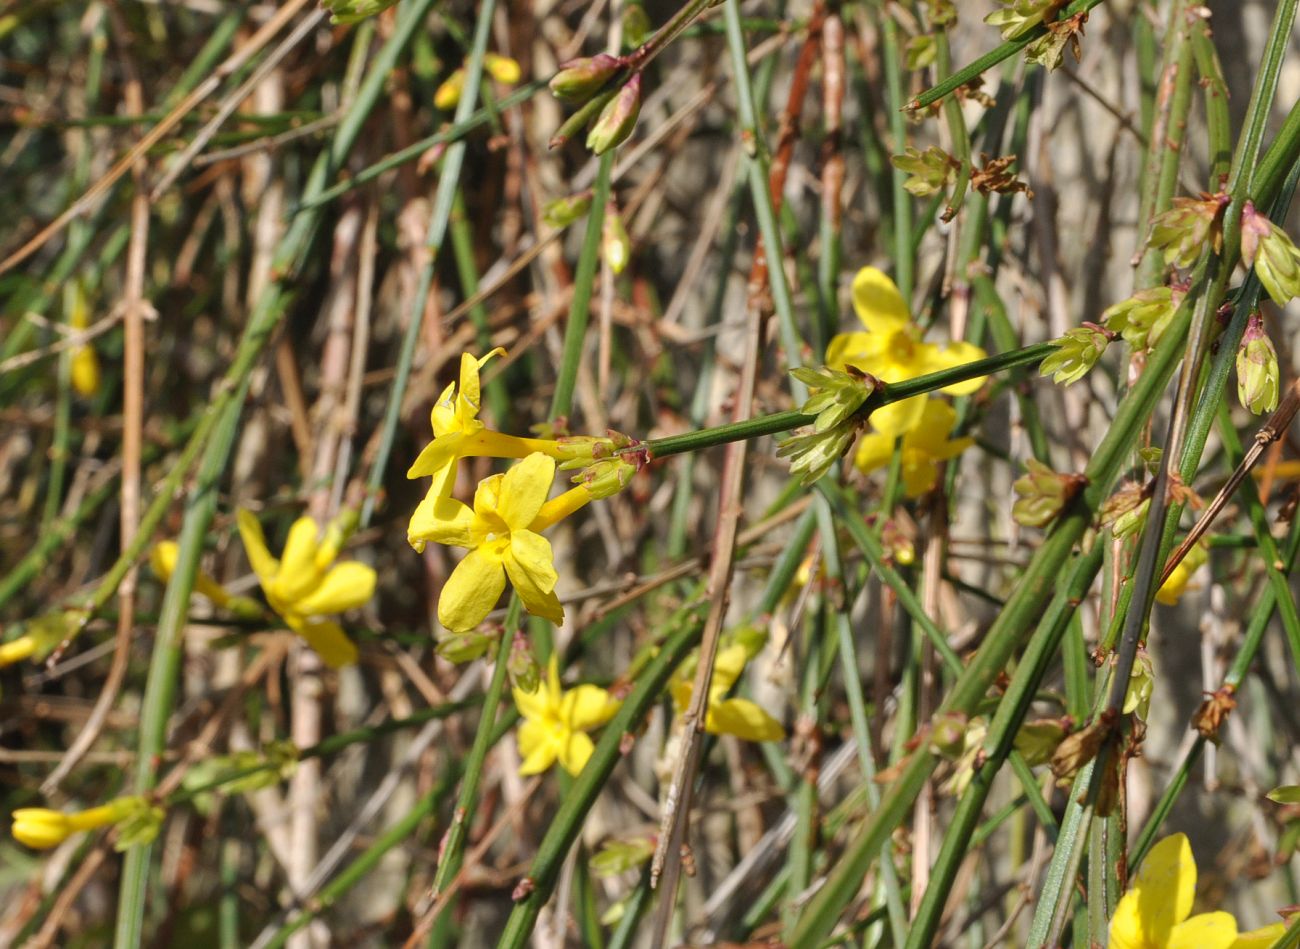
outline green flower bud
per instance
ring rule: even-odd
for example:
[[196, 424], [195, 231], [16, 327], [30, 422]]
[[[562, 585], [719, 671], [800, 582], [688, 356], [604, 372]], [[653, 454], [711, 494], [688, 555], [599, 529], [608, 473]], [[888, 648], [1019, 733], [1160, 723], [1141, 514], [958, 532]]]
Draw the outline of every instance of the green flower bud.
[[1059, 719], [1042, 719], [1022, 724], [1014, 739], [1014, 748], [1025, 758], [1030, 767], [1047, 763], [1065, 738], [1067, 731], [1066, 723]]
[[1142, 500], [1134, 507], [1119, 514], [1115, 518], [1112, 524], [1112, 533], [1117, 538], [1125, 538], [1136, 534], [1141, 528], [1145, 522], [1151, 499], [1147, 498]]
[[1030, 458], [1026, 463], [1027, 473], [1013, 483], [1013, 488], [1020, 497], [1013, 506], [1012, 515], [1015, 521], [1025, 526], [1043, 527], [1056, 517], [1068, 503], [1087, 483], [1087, 479], [1079, 475], [1059, 474], [1035, 459]]
[[596, 854], [589, 859], [590, 870], [597, 876], [604, 877], [614, 876], [635, 869], [643, 864], [653, 855], [655, 848], [655, 840], [650, 837], [637, 836], [626, 838], [617, 838], [607, 841]]
[[907, 146], [903, 154], [891, 156], [890, 160], [894, 167], [911, 175], [903, 184], [904, 189], [915, 196], [924, 197], [934, 194], [954, 181], [959, 162], [937, 146], [931, 146], [923, 152], [911, 146]]
[[1221, 243], [1221, 214], [1230, 199], [1225, 193], [1210, 195], [1205, 193], [1199, 198], [1180, 197], [1174, 199], [1172, 208], [1160, 215], [1153, 221], [1148, 246], [1161, 252], [1166, 264], [1185, 269], [1192, 266], [1208, 242], [1217, 252]]
[[592, 201], [592, 190], [588, 190], [572, 195], [554, 199], [544, 204], [542, 212], [543, 220], [548, 226], [559, 229], [566, 227], [588, 214]]
[[791, 474], [798, 477], [804, 486], [809, 486], [826, 474], [850, 447], [858, 431], [858, 426], [852, 422], [847, 422], [825, 431], [815, 431], [789, 438], [778, 447], [777, 456], [792, 458]]
[[1291, 298], [1300, 295], [1300, 252], [1284, 231], [1257, 211], [1248, 201], [1243, 210], [1242, 223], [1242, 259], [1246, 266], [1253, 266], [1260, 281], [1271, 297], [1280, 305], [1285, 305]]
[[1126, 714], [1135, 713], [1139, 719], [1145, 721], [1148, 715], [1154, 683], [1154, 667], [1151, 659], [1144, 649], [1140, 648], [1131, 673], [1122, 711]]
[[1122, 336], [1134, 350], [1144, 350], [1155, 345], [1173, 318], [1185, 292], [1168, 287], [1156, 287], [1143, 290], [1103, 311], [1102, 317], [1108, 329]]
[[587, 101], [612, 79], [624, 64], [620, 58], [602, 53], [595, 56], [572, 60], [561, 65], [559, 72], [550, 80], [549, 86], [555, 98], [574, 103], [581, 103]]
[[1040, 375], [1052, 375], [1056, 384], [1069, 385], [1079, 380], [1090, 371], [1099, 359], [1114, 336], [1109, 330], [1091, 323], [1086, 323], [1081, 326], [1070, 330], [1063, 336], [1052, 341], [1057, 350], [1044, 359], [1039, 368]]
[[944, 713], [935, 717], [932, 721], [928, 744], [931, 754], [953, 760], [962, 754], [966, 747], [968, 717], [961, 713]]
[[816, 416], [814, 431], [821, 432], [831, 429], [850, 419], [861, 407], [876, 388], [876, 380], [851, 367], [848, 371], [824, 367], [818, 370], [802, 366], [789, 371], [791, 375], [815, 391], [800, 408], [802, 414]]
[[929, 22], [935, 26], [944, 26], [955, 22], [957, 17], [956, 5], [950, 0], [925, 0], [926, 11]]
[[572, 478], [572, 482], [585, 484], [593, 499], [597, 500], [610, 497], [624, 489], [638, 469], [637, 463], [620, 456], [594, 462]]
[[1257, 415], [1273, 411], [1277, 406], [1279, 398], [1279, 370], [1276, 352], [1263, 327], [1259, 312], [1251, 314], [1236, 356], [1236, 367], [1238, 378], [1238, 396], [1242, 405]]
[[331, 13], [331, 22], [335, 24], [351, 24], [376, 15], [395, 5], [399, 0], [322, 0], [322, 6]]
[[985, 17], [984, 22], [999, 29], [1004, 40], [1012, 40], [1022, 35], [1041, 23], [1054, 18], [1058, 10], [1066, 5], [1066, 0], [1002, 0], [1003, 7]]
[[635, 439], [613, 430], [608, 430], [608, 434], [604, 436], [579, 435], [575, 436], [561, 436], [555, 439], [557, 443], [557, 458], [562, 462], [558, 465], [559, 470], [572, 470], [586, 468], [594, 462], [612, 456], [617, 450], [633, 448], [639, 444]]
[[439, 656], [455, 664], [467, 663], [484, 655], [494, 643], [497, 637], [492, 635], [475, 631], [468, 631], [451, 634], [438, 640], [435, 650]]
[[601, 250], [603, 259], [615, 275], [621, 274], [629, 263], [631, 252], [631, 242], [621, 217], [612, 207], [604, 216], [602, 227], [602, 241]]
[[507, 672], [514, 687], [527, 694], [536, 693], [540, 680], [540, 670], [526, 637], [519, 631], [515, 631], [507, 661]]
[[123, 815], [117, 822], [120, 834], [114, 848], [121, 853], [133, 847], [150, 844], [157, 837], [166, 814], [161, 806], [150, 804], [145, 797], [119, 798], [114, 804], [122, 805]]
[[619, 145], [631, 135], [638, 117], [641, 103], [641, 76], [636, 72], [602, 110], [590, 130], [586, 142], [587, 149], [599, 156]]
[[1300, 786], [1293, 785], [1291, 786], [1280, 786], [1272, 790], [1265, 795], [1267, 799], [1278, 804], [1287, 805], [1300, 804]]

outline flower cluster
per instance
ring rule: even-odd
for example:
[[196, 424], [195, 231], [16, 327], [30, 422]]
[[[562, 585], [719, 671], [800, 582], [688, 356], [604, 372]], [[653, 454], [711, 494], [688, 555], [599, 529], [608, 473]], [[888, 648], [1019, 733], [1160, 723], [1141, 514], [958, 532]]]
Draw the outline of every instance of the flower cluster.
[[[942, 346], [924, 341], [898, 288], [888, 276], [874, 267], [864, 267], [856, 273], [852, 286], [853, 308], [865, 329], [836, 335], [827, 346], [826, 363], [833, 369], [858, 371], [886, 385], [956, 367], [985, 357], [981, 348], [961, 341]], [[854, 462], [865, 473], [887, 464], [897, 439], [902, 439], [905, 487], [911, 498], [930, 490], [937, 480], [937, 465], [969, 447], [971, 439], [950, 439], [957, 417], [951, 406], [925, 395], [907, 398], [872, 411], [866, 421], [873, 431], [861, 440]], [[978, 390], [985, 380], [983, 376], [944, 387], [941, 391], [954, 395], [968, 395]]]

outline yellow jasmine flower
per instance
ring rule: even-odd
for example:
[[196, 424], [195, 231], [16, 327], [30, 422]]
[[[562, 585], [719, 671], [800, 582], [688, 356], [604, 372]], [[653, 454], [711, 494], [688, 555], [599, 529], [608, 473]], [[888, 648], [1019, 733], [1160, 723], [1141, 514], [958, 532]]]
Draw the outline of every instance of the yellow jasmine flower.
[[[151, 567], [160, 580], [167, 582], [174, 571], [178, 553], [178, 545], [172, 541], [162, 541], [154, 546], [150, 556]], [[220, 583], [200, 570], [195, 576], [194, 589], [205, 596], [218, 607], [224, 607], [232, 600], [231, 596]]]
[[566, 691], [561, 688], [556, 655], [552, 654], [545, 679], [531, 695], [516, 688], [512, 690], [515, 703], [524, 721], [517, 733], [518, 748], [523, 761], [520, 768], [520, 775], [540, 774], [557, 762], [572, 776], [580, 773], [594, 750], [594, 742], [584, 733], [607, 723], [622, 704], [605, 690], [593, 685], [583, 684]]
[[[70, 359], [70, 378], [73, 388], [84, 397], [89, 398], [97, 392], [100, 384], [100, 366], [96, 352], [92, 344], [87, 342], [73, 348]], [[83, 330], [88, 327], [90, 311], [84, 288], [80, 282], [75, 282], [68, 286], [64, 300], [70, 304], [69, 325], [74, 330]]]
[[1186, 835], [1179, 833], [1163, 839], [1153, 847], [1116, 908], [1110, 927], [1109, 949], [1230, 949], [1238, 935], [1236, 922], [1231, 914], [1219, 911], [1190, 916], [1195, 894], [1197, 868]]
[[[844, 370], [849, 364], [887, 384], [962, 365], [986, 357], [985, 351], [969, 343], [953, 342], [944, 348], [921, 341], [919, 330], [912, 321], [909, 307], [894, 283], [886, 274], [874, 267], [863, 267], [855, 276], [852, 287], [853, 307], [866, 330], [835, 335], [827, 347], [826, 362], [832, 368]], [[891, 404], [873, 412], [868, 419], [876, 430], [887, 436], [897, 437], [920, 425], [927, 397], [922, 395]], [[956, 395], [970, 394], [980, 389], [985, 376], [945, 387], [942, 391]]]
[[1176, 605], [1188, 588], [1191, 577], [1208, 561], [1208, 550], [1204, 543], [1197, 543], [1188, 551], [1156, 593], [1157, 602], [1167, 605]]
[[142, 797], [121, 797], [101, 806], [78, 812], [68, 813], [46, 808], [20, 808], [12, 812], [12, 836], [19, 842], [34, 849], [49, 849], [59, 845], [73, 834], [116, 824], [144, 809], [152, 809]]
[[[784, 730], [779, 722], [757, 704], [747, 699], [726, 697], [744, 669], [748, 656], [744, 645], [738, 642], [719, 650], [715, 660], [706, 711], [705, 731], [719, 735], [726, 734], [750, 741], [776, 741], [785, 738]], [[680, 676], [671, 681], [670, 688], [675, 708], [680, 715], [689, 705], [693, 690], [692, 678]]]
[[67, 609], [44, 614], [25, 623], [23, 634], [7, 642], [0, 643], [0, 668], [31, 658], [39, 660], [44, 659], [57, 647], [75, 637], [84, 626], [89, 616], [84, 609]]
[[318, 527], [313, 519], [305, 516], [296, 520], [290, 529], [281, 561], [271, 556], [260, 523], [250, 511], [240, 510], [237, 517], [238, 528], [250, 562], [270, 605], [285, 621], [289, 628], [305, 639], [329, 666], [336, 668], [356, 662], [357, 650], [338, 624], [321, 617], [361, 606], [373, 596], [376, 582], [376, 572], [368, 566], [354, 561], [331, 566], [338, 555], [341, 537], [337, 531], [328, 531], [323, 542], [318, 539]]
[[[1285, 935], [1289, 925], [1289, 922], [1279, 922], [1244, 933], [1239, 934], [1235, 941], [1231, 943], [1229, 949], [1270, 949]], [[1293, 915], [1290, 919], [1291, 923], [1297, 918]]]
[[420, 454], [407, 472], [408, 479], [432, 476], [433, 482], [427, 496], [415, 510], [408, 528], [408, 542], [418, 551], [423, 552], [434, 517], [434, 508], [440, 499], [450, 497], [454, 484], [458, 458], [476, 456], [521, 458], [537, 450], [553, 456], [558, 450], [557, 443], [551, 440], [516, 437], [489, 430], [477, 417], [481, 404], [480, 369], [493, 357], [506, 354], [504, 349], [496, 348], [479, 359], [467, 353], [462, 354], [458, 383], [448, 385], [432, 408], [430, 416], [434, 439]]
[[[975, 442], [970, 436], [949, 441], [948, 437], [956, 421], [956, 412], [949, 404], [933, 399], [923, 399], [916, 425], [902, 435], [902, 474], [906, 497], [915, 498], [933, 489], [937, 481], [939, 463], [955, 457]], [[855, 465], [865, 473], [888, 466], [892, 457], [895, 435], [881, 433], [869, 433], [861, 439], [855, 457]]]
[[[505, 85], [512, 85], [519, 82], [522, 74], [519, 64], [512, 58], [492, 53], [484, 53], [484, 68], [494, 80]], [[459, 103], [465, 80], [465, 69], [462, 67], [455, 70], [439, 87], [435, 92], [434, 105], [444, 112], [453, 108]]]
[[[531, 454], [504, 474], [493, 475], [479, 484], [472, 507], [452, 498], [438, 498], [418, 528], [420, 538], [471, 550], [450, 575], [439, 597], [438, 614], [440, 623], [451, 631], [465, 631], [478, 625], [497, 602], [509, 577], [528, 612], [556, 623], [563, 621], [563, 610], [553, 590], [558, 579], [549, 542], [537, 533], [591, 497], [582, 485], [559, 497], [543, 511], [555, 472], [555, 460], [540, 452]], [[418, 510], [412, 520], [414, 532], [422, 512]]]

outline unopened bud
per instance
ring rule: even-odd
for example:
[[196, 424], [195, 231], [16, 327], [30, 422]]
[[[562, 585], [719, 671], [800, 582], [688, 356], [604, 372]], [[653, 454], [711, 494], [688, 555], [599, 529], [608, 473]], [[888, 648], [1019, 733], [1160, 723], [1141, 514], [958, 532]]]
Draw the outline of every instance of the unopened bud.
[[625, 141], [631, 134], [638, 118], [641, 102], [641, 78], [639, 73], [632, 76], [602, 110], [589, 131], [585, 146], [595, 155], [601, 155]]
[[821, 432], [831, 429], [852, 418], [870, 396], [877, 386], [877, 380], [850, 367], [848, 371], [823, 367], [819, 370], [803, 367], [790, 370], [790, 374], [815, 391], [800, 408], [801, 414], [816, 416], [814, 431]]
[[519, 631], [515, 631], [507, 660], [507, 672], [514, 687], [527, 694], [536, 693], [540, 680], [539, 667], [526, 637]]
[[1148, 244], [1152, 249], [1160, 251], [1166, 263], [1185, 270], [1193, 265], [1208, 242], [1217, 252], [1221, 242], [1221, 215], [1229, 200], [1226, 194], [1204, 194], [1198, 198], [1182, 197], [1174, 199], [1172, 208], [1154, 219]]
[[576, 59], [562, 64], [559, 71], [550, 81], [549, 86], [553, 95], [560, 100], [578, 103], [587, 101], [612, 79], [623, 65], [622, 59], [602, 53], [595, 56]]
[[335, 24], [351, 24], [376, 15], [395, 5], [399, 0], [322, 0], [322, 6], [332, 14], [331, 22]]
[[1017, 732], [1014, 739], [1015, 750], [1020, 753], [1031, 767], [1047, 763], [1065, 738], [1067, 733], [1067, 720], [1055, 719], [1042, 719], [1024, 723]]
[[955, 180], [957, 170], [961, 167], [961, 163], [937, 146], [931, 146], [923, 152], [911, 146], [907, 146], [904, 153], [891, 156], [890, 160], [895, 168], [909, 175], [902, 187], [914, 196], [925, 197], [934, 194]]
[[437, 654], [448, 661], [459, 665], [476, 659], [485, 654], [493, 644], [496, 637], [476, 631], [468, 631], [451, 634], [438, 640], [435, 650]]
[[610, 877], [635, 869], [647, 861], [654, 853], [656, 842], [653, 837], [639, 836], [627, 838], [615, 838], [605, 843], [597, 853], [590, 858], [589, 865], [594, 874], [601, 877]]
[[549, 226], [557, 229], [566, 227], [588, 214], [592, 201], [592, 194], [591, 189], [568, 196], [554, 199], [545, 204], [542, 211], [543, 221]]
[[1087, 479], [1081, 475], [1059, 474], [1035, 459], [1026, 461], [1027, 473], [1013, 484], [1013, 488], [1020, 497], [1013, 506], [1012, 515], [1015, 521], [1025, 526], [1043, 527], [1056, 517], [1066, 505], [1087, 483]]
[[959, 713], [945, 713], [935, 717], [932, 723], [929, 740], [930, 751], [935, 755], [953, 760], [962, 754], [966, 746], [966, 737], [968, 720], [966, 715]]
[[1146, 349], [1155, 345], [1173, 318], [1184, 294], [1168, 286], [1145, 289], [1124, 300], [1109, 307], [1103, 312], [1102, 317], [1108, 329], [1122, 336], [1134, 350]]
[[1238, 394], [1240, 403], [1256, 415], [1273, 411], [1277, 407], [1279, 396], [1279, 370], [1276, 352], [1264, 329], [1259, 312], [1251, 314], [1236, 356], [1236, 367], [1238, 378]]
[[1247, 202], [1243, 210], [1241, 231], [1242, 241], [1242, 259], [1246, 266], [1254, 266], [1256, 275], [1271, 297], [1280, 305], [1285, 305], [1291, 298], [1300, 294], [1300, 251], [1281, 229]]
[[1100, 358], [1114, 336], [1109, 330], [1091, 323], [1087, 323], [1070, 330], [1063, 336], [1051, 341], [1057, 350], [1046, 357], [1038, 368], [1041, 375], [1052, 375], [1054, 383], [1061, 385], [1069, 385], [1077, 381], [1089, 372]]
[[637, 471], [637, 464], [620, 456], [594, 462], [572, 478], [573, 483], [585, 485], [593, 500], [607, 498], [623, 490]]
[[602, 255], [606, 264], [615, 275], [622, 274], [630, 259], [631, 247], [630, 239], [621, 217], [612, 207], [604, 216], [602, 228]]

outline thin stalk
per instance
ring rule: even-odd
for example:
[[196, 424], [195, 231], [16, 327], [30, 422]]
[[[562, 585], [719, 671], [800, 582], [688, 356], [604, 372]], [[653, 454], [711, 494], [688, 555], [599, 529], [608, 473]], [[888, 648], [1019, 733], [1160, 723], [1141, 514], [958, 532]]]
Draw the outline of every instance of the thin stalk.
[[[882, 34], [881, 53], [886, 82], [886, 99], [888, 107], [888, 121], [893, 153], [903, 153], [907, 142], [907, 130], [903, 92], [903, 73], [900, 52], [902, 45], [898, 28], [887, 3], [878, 3], [876, 7]], [[905, 300], [910, 300], [915, 288], [915, 258], [912, 196], [903, 188], [908, 175], [891, 165], [890, 169], [894, 280]]]

